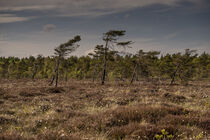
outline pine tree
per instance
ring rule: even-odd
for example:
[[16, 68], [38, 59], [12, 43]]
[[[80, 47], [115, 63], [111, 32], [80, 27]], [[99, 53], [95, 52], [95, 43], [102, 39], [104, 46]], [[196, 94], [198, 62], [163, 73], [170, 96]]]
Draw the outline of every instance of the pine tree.
[[62, 44], [56, 48], [55, 49], [55, 54], [57, 59], [56, 63], [55, 72], [55, 76], [53, 76], [53, 77], [50, 84], [51, 85], [53, 84], [54, 80], [56, 80], [55, 87], [59, 86], [58, 85], [58, 84], [59, 68], [61, 59], [65, 57], [66, 56], [67, 56], [78, 48], [80, 46], [77, 44], [75, 44], [81, 40], [80, 36], [75, 36], [74, 38], [63, 44]]

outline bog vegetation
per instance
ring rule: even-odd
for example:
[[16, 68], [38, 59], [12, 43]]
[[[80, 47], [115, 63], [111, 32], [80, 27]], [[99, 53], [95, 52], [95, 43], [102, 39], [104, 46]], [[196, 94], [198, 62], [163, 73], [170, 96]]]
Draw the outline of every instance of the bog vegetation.
[[96, 45], [94, 52], [84, 57], [70, 56], [79, 46], [81, 38], [77, 36], [62, 44], [55, 48], [55, 52], [54, 56], [44, 57], [40, 55], [36, 57], [31, 56], [26, 58], [8, 57], [0, 57], [0, 139], [7, 140], [25, 139], [36, 140], [63, 140], [88, 140], [119, 140], [123, 139], [128, 140], [168, 140], [185, 139], [183, 140], [196, 139], [205, 140], [209, 138], [210, 128], [210, 55], [204, 52], [198, 55], [196, 51], [188, 49], [181, 53], [167, 54], [163, 55], [158, 51], [149, 51], [139, 50], [134, 54], [124, 51], [131, 46], [135, 42], [129, 41], [123, 42], [119, 40], [125, 35], [125, 31], [111, 30], [103, 35], [103, 41], [105, 45]]

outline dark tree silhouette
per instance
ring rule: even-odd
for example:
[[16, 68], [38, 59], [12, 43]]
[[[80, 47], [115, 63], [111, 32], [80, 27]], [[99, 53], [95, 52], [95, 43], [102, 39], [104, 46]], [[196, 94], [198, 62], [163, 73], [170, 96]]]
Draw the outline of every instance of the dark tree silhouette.
[[57, 59], [56, 64], [55, 70], [55, 74], [52, 79], [50, 83], [50, 85], [52, 85], [54, 81], [55, 80], [56, 80], [55, 87], [59, 86], [58, 85], [58, 81], [59, 67], [61, 59], [65, 57], [66, 56], [67, 56], [78, 48], [80, 46], [77, 44], [75, 44], [81, 40], [81, 37], [77, 35], [77, 36], [74, 37], [74, 38], [63, 44], [62, 44], [56, 48], [55, 49], [55, 54]]
[[126, 31], [122, 30], [112, 30], [108, 31], [108, 32], [104, 34], [103, 39], [105, 42], [104, 54], [103, 63], [103, 68], [102, 77], [101, 84], [104, 85], [106, 76], [107, 59], [107, 52], [109, 49], [114, 47], [114, 45], [122, 46], [126, 46], [132, 43], [130, 42], [132, 41], [124, 42], [117, 42], [118, 38], [122, 36], [124, 36]]

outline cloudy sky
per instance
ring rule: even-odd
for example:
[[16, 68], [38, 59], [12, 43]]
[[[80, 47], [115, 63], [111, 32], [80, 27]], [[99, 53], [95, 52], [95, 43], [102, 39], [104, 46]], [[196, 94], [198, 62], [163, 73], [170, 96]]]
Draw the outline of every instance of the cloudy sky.
[[97, 44], [103, 44], [102, 38], [102, 34], [107, 31], [112, 29], [119, 30], [126, 30], [126, 36], [121, 39], [124, 40], [132, 40], [134, 43], [129, 51], [134, 52], [140, 49], [147, 51], [150, 50], [157, 50], [166, 53], [180, 52], [188, 48], [198, 50], [200, 53], [204, 51], [210, 53], [210, 4], [209, 0], [0, 0], [0, 56], [13, 56], [24, 57], [34, 55], [43, 54], [44, 56], [53, 55], [53, 49], [61, 43], [63, 43], [77, 35], [81, 35], [82, 39], [80, 43], [80, 48], [73, 54], [80, 56], [92, 51]]

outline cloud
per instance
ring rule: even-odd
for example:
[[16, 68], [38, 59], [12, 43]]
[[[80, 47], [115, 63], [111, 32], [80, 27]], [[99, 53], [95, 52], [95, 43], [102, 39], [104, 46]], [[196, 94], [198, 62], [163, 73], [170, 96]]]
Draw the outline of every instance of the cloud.
[[25, 17], [20, 17], [13, 14], [0, 14], [0, 23], [8, 23], [17, 22], [26, 21], [30, 19], [31, 18]]
[[38, 5], [32, 6], [28, 5], [30, 6], [12, 6], [4, 7], [0, 7], [0, 11], [24, 11], [28, 10], [32, 11], [33, 10], [37, 11], [42, 10], [48, 10], [56, 8], [56, 6], [54, 5]]
[[[166, 5], [170, 8], [172, 7], [176, 7], [182, 4], [181, 2], [189, 2], [193, 4], [192, 8], [193, 7], [198, 7], [201, 9], [207, 5], [207, 4], [204, 3], [208, 0], [151, 0], [98, 0], [17, 0], [0, 0], [0, 13], [12, 14], [16, 13], [17, 15], [18, 16], [6, 17], [1, 17], [0, 22], [1, 23], [6, 23], [22, 21], [26, 21], [32, 18], [29, 17], [37, 17], [35, 18], [42, 17], [84, 17], [93, 18], [106, 15], [109, 15], [122, 12], [128, 11], [134, 9], [153, 5], [157, 4], [158, 5]], [[129, 17], [129, 15], [125, 15], [125, 19]], [[162, 12], [166, 12], [168, 11], [164, 9]], [[202, 11], [200, 10], [192, 10], [195, 11]], [[24, 16], [27, 14], [27, 17]]]
[[8, 37], [6, 33], [2, 33], [1, 31], [0, 36], [0, 42], [5, 41], [9, 38]]
[[167, 40], [169, 39], [172, 39], [178, 36], [180, 34], [177, 32], [173, 33], [172, 33], [165, 36], [162, 38]]
[[[152, 5], [157, 4], [172, 6], [176, 6], [178, 2], [182, 1], [180, 0], [113, 0], [81, 0], [30, 0], [1, 0], [0, 3], [1, 6], [0, 11], [8, 12], [23, 11], [40, 11], [46, 14], [53, 16], [84, 16], [88, 16], [92, 17], [116, 13], [133, 9]], [[184, 1], [188, 1], [192, 3], [200, 3], [202, 2], [197, 2], [197, 0], [186, 0]], [[205, 1], [203, 0], [198, 0], [201, 1]]]
[[125, 13], [124, 18], [126, 18], [126, 19], [130, 17], [130, 14], [126, 14]]
[[26, 41], [0, 41], [1, 48], [0, 49], [0, 57], [3, 56], [7, 57], [11, 56], [22, 57], [28, 57], [32, 55], [41, 54], [43, 54], [45, 56], [49, 56], [53, 54], [53, 47], [52, 49], [48, 49], [50, 48], [48, 43], [41, 43]]
[[55, 30], [56, 29], [56, 25], [52, 24], [47, 24], [43, 26], [43, 31], [46, 32], [51, 32]]

